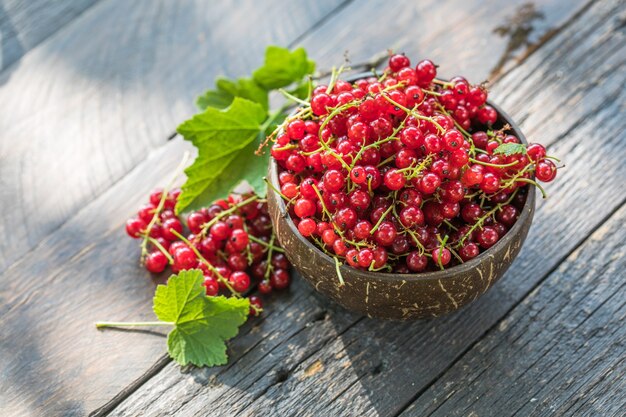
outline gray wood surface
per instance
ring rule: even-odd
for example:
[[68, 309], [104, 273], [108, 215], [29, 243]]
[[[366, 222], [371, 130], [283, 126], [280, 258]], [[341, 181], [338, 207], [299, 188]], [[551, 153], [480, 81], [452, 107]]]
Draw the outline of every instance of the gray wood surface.
[[27, 1], [15, 0], [3, 0], [0, 4], [0, 71], [8, 68], [30, 50], [92, 6], [97, 0], [64, 0], [56, 1], [34, 0]]
[[[623, 3], [605, 1], [592, 5], [494, 86], [493, 95], [522, 126], [528, 137], [551, 145], [550, 152], [564, 157], [566, 166], [553, 186], [547, 186], [552, 198], [540, 202], [534, 226], [521, 255], [501, 282], [476, 303], [451, 316], [437, 320], [412, 323], [393, 323], [368, 320], [347, 313], [312, 295], [298, 293], [271, 305], [279, 311], [268, 316], [243, 338], [231, 344], [231, 364], [222, 368], [182, 371], [170, 363], [114, 410], [113, 415], [163, 415], [177, 412], [186, 415], [218, 414], [231, 415], [397, 415], [452, 366], [534, 289], [597, 228], [624, 203], [624, 194], [616, 191], [626, 179], [626, 142], [624, 138], [625, 120], [619, 116], [624, 106], [624, 45], [621, 41]], [[289, 307], [287, 315], [280, 314], [284, 301]]]
[[[0, 141], [0, 194], [4, 213], [0, 224], [0, 284], [0, 407], [5, 415], [52, 414], [82, 415], [103, 405], [135, 380], [145, 376], [164, 353], [164, 339], [131, 332], [97, 332], [93, 326], [95, 320], [152, 318], [151, 304], [155, 284], [138, 265], [138, 244], [125, 236], [123, 225], [154, 187], [165, 184], [187, 148], [180, 140], [166, 141], [180, 119], [193, 111], [193, 98], [221, 72], [236, 76], [247, 72], [262, 61], [265, 44], [290, 44], [341, 3], [333, 1], [298, 3], [274, 2], [252, 3], [245, 10], [230, 2], [108, 2], [98, 5], [25, 56], [8, 83], [0, 87], [1, 114], [12, 116], [0, 118], [4, 140]], [[256, 27], [259, 36], [246, 37], [234, 27]], [[291, 16], [284, 22], [281, 12]]]
[[[91, 9], [24, 56], [14, 71], [0, 74], [0, 114], [4, 140], [0, 141], [0, 200], [6, 209], [0, 223], [0, 327], [0, 407], [5, 415], [56, 414], [83, 415], [107, 403], [102, 414], [129, 396], [112, 414], [119, 415], [209, 414], [354, 415], [397, 415], [451, 369], [520, 302], [548, 276], [580, 243], [623, 203], [623, 193], [617, 192], [626, 179], [624, 125], [623, 1], [583, 2], [539, 1], [516, 30], [500, 35], [492, 31], [523, 11], [524, 1], [477, 3], [406, 2], [391, 8], [388, 2], [310, 2], [305, 4], [274, 1], [237, 7], [227, 2], [126, 2], [107, 0]], [[552, 199], [541, 203], [527, 244], [512, 271], [479, 302], [450, 317], [435, 321], [401, 324], [366, 320], [335, 307], [298, 281], [290, 293], [275, 297], [265, 316], [246, 325], [230, 346], [231, 363], [223, 368], [182, 370], [164, 359], [164, 339], [156, 334], [94, 330], [92, 322], [102, 319], [150, 319], [154, 283], [137, 265], [137, 244], [124, 236], [123, 223], [154, 186], [164, 184], [187, 146], [179, 139], [165, 141], [178, 122], [193, 111], [192, 98], [209, 85], [216, 74], [243, 75], [260, 62], [265, 44], [303, 43], [323, 68], [340, 62], [346, 48], [357, 63], [391, 46], [414, 56], [427, 56], [478, 81], [491, 74], [503, 74], [523, 60], [494, 87], [493, 96], [521, 125], [528, 137], [551, 145], [551, 152], [564, 157], [567, 167], [549, 190]], [[602, 381], [590, 388], [606, 401], [612, 395]], [[534, 26], [528, 37], [520, 36], [528, 25]], [[564, 398], [562, 407], [578, 405]]]
[[243, 7], [236, 1], [137, 1], [107, 0], [97, 5], [24, 56], [15, 71], [0, 73], [0, 123], [3, 139], [0, 143], [0, 198], [5, 209], [0, 220], [0, 272], [10, 265], [145, 159], [151, 150], [164, 145], [180, 122], [195, 112], [194, 98], [211, 86], [216, 76], [226, 74], [234, 77], [244, 75], [262, 63], [265, 46], [269, 44], [290, 45], [341, 4], [342, 0], [309, 0], [302, 2], [279, 0], [252, 2]]
[[621, 416], [626, 408], [626, 360], [624, 344], [626, 337], [626, 282], [624, 274], [626, 270], [626, 236], [623, 231], [626, 220], [626, 206], [623, 206], [552, 273], [541, 286], [536, 289], [443, 376], [414, 402], [401, 416], [465, 416], [469, 415], [572, 416]]

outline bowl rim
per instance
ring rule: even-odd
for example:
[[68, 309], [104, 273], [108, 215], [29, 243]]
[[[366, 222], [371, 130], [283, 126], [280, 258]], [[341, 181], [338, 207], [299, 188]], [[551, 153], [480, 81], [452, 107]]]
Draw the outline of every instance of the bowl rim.
[[[528, 184], [529, 190], [524, 205], [516, 222], [498, 242], [474, 258], [466, 262], [443, 270], [426, 272], [402, 274], [398, 273], [361, 270], [342, 263], [339, 268], [347, 273], [358, 273], [372, 279], [391, 281], [396, 281], [400, 280], [408, 282], [441, 280], [476, 268], [487, 258], [493, 255], [496, 250], [507, 244], [510, 237], [516, 235], [527, 221], [531, 221], [535, 202], [535, 188]], [[335, 268], [334, 260], [302, 235], [301, 235], [287, 211], [285, 203], [272, 187], [268, 187], [267, 193], [273, 193], [280, 216], [284, 219], [290, 230], [298, 240], [310, 250], [315, 251]], [[511, 129], [523, 144], [528, 145], [527, 140], [516, 123], [500, 107], [489, 100], [485, 103], [491, 106], [497, 111], [499, 120], [511, 125]], [[278, 187], [278, 166], [275, 160], [270, 156], [269, 161], [269, 179], [274, 187]], [[360, 73], [347, 78], [351, 82], [374, 75], [371, 73]]]

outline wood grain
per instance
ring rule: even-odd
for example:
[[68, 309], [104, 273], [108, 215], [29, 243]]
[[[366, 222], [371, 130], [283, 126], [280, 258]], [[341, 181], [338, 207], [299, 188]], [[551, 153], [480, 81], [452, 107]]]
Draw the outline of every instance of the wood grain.
[[280, 0], [253, 2], [243, 7], [234, 1], [206, 2], [200, 0], [179, 2], [143, 0], [137, 1], [109, 0], [96, 5], [74, 22], [59, 31], [24, 57], [14, 72], [0, 74], [0, 129], [4, 136], [0, 143], [0, 199], [4, 208], [0, 223], [0, 272], [56, 229], [91, 200], [101, 194], [143, 160], [152, 149], [163, 145], [179, 123], [195, 111], [194, 100], [218, 75], [243, 76], [262, 63], [265, 46], [269, 44], [289, 45], [340, 4], [342, 0], [291, 2]]
[[[596, 3], [494, 86], [493, 97], [517, 120], [531, 141], [535, 138], [551, 145], [550, 152], [565, 158], [567, 168], [560, 172], [558, 182], [548, 187], [551, 199], [540, 202], [527, 244], [507, 275], [480, 300], [456, 314], [437, 320], [403, 324], [383, 322], [354, 317], [329, 305], [325, 320], [301, 320], [316, 305], [327, 305], [316, 298], [304, 298], [286, 315], [271, 315], [260, 324], [245, 347], [232, 345], [233, 360], [227, 368], [183, 372], [171, 363], [113, 411], [113, 415], [160, 415], [176, 412], [188, 415], [198, 415], [210, 413], [234, 415], [397, 415], [465, 353], [547, 276], [596, 228], [623, 203], [623, 194], [615, 192], [626, 179], [626, 141], [623, 134], [626, 121], [619, 116], [624, 106], [624, 45], [621, 41], [621, 3], [606, 1]], [[322, 349], [306, 344], [317, 326], [339, 336], [326, 341]], [[304, 340], [289, 340], [264, 351], [264, 344], [281, 336], [276, 328], [303, 336]], [[283, 308], [279, 301], [272, 308]]]
[[97, 0], [67, 0], [50, 2], [43, 0], [22, 1], [18, 0], [6, 0], [0, 3], [0, 71], [6, 70], [30, 50], [92, 6]]
[[[155, 284], [138, 265], [138, 243], [125, 237], [123, 223], [145, 199], [152, 188], [165, 184], [188, 146], [179, 138], [167, 143], [167, 136], [176, 126], [175, 118], [192, 111], [192, 100], [221, 70], [238, 76], [261, 62], [266, 43], [289, 44], [339, 4], [331, 1], [295, 5], [277, 1], [253, 4], [243, 10], [234, 3], [148, 2], [104, 2], [27, 55], [9, 83], [0, 88], [0, 97], [13, 92], [11, 112], [5, 99], [1, 115], [10, 114], [16, 124], [9, 125], [7, 116], [0, 118], [5, 139], [0, 142], [3, 216], [0, 228], [4, 240], [0, 246], [0, 266], [19, 258], [0, 275], [0, 407], [4, 415], [83, 415], [103, 405], [126, 386], [143, 375], [164, 353], [164, 339], [135, 332], [97, 332], [92, 324], [99, 319], [152, 319], [151, 304]], [[253, 39], [233, 34], [232, 27], [255, 27], [261, 32]], [[42, 235], [55, 231], [39, 243]]]
[[626, 269], [626, 237], [623, 226], [626, 222], [626, 206], [624, 206], [572, 253], [546, 281], [526, 298], [494, 329], [412, 404], [401, 416], [464, 416], [468, 415], [579, 416], [620, 416], [626, 408], [626, 363], [624, 344], [626, 337], [626, 281], [623, 274]]

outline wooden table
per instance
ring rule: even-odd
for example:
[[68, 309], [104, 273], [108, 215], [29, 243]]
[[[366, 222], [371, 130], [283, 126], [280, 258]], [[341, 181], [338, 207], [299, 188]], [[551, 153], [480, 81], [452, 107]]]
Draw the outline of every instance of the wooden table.
[[[405, 1], [401, 2], [330, 0], [236, 2], [91, 0], [46, 2], [9, 0], [0, 4], [0, 205], [0, 415], [228, 415], [393, 416], [624, 415], [626, 408], [626, 256], [626, 194], [626, 6], [624, 0], [572, 0]], [[407, 323], [376, 321], [352, 314], [321, 298], [297, 278], [289, 294], [275, 297], [262, 318], [250, 321], [230, 344], [228, 366], [208, 369], [183, 369], [166, 359], [163, 333], [97, 330], [92, 325], [97, 320], [152, 319], [151, 304], [155, 283], [139, 265], [137, 244], [124, 236], [123, 224], [155, 186], [163, 185], [189, 145], [173, 134], [176, 125], [194, 112], [193, 99], [219, 75], [242, 76], [260, 64], [266, 44], [303, 45], [322, 69], [341, 62], [346, 49], [354, 62], [366, 61], [390, 48], [440, 63], [443, 77], [462, 73], [474, 81], [493, 79], [492, 97], [518, 121], [528, 138], [549, 145], [550, 152], [563, 157], [566, 167], [548, 188], [550, 199], [538, 202], [534, 225], [521, 254], [505, 277], [481, 299], [456, 313], [440, 319]]]

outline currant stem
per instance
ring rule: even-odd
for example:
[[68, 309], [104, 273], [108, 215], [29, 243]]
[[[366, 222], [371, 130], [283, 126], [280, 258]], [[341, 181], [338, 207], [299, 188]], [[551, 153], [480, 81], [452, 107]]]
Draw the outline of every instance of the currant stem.
[[249, 235], [249, 239], [254, 242], [258, 243], [267, 248], [271, 248], [273, 251], [282, 253], [286, 252], [281, 248], [264, 241], [252, 235]]
[[310, 103], [306, 101], [292, 95], [292, 94], [281, 88], [278, 91], [286, 98], [302, 105], [306, 106], [310, 106]]
[[173, 264], [174, 262], [173, 258], [171, 256], [167, 250], [155, 239], [151, 237], [148, 237], [148, 238], [150, 242], [151, 243], [156, 246], [159, 251], [164, 254], [168, 260], [169, 264]]
[[345, 283], [342, 274], [340, 270], [340, 263], [337, 257], [335, 256], [333, 256], [333, 258], [335, 262], [335, 267], [336, 271], [340, 284], [339, 286], [341, 287], [345, 285]]
[[373, 235], [390, 211], [393, 209], [394, 205], [393, 203], [392, 203], [389, 208], [385, 210], [385, 211], [372, 229], [371, 228], [370, 235]]
[[205, 236], [207, 231], [218, 221], [224, 217], [233, 213], [242, 207], [250, 203], [259, 199], [258, 195], [254, 195], [236, 204], [232, 207], [219, 213], [212, 219], [208, 222], [204, 224], [200, 233], [203, 236]]
[[321, 203], [323, 212], [326, 215], [333, 226], [333, 227], [338, 234], [343, 237], [343, 233], [340, 229], [335, 223], [331, 214], [326, 207], [321, 194], [319, 190], [315, 184], [313, 184], [312, 187], [314, 190]]
[[163, 190], [162, 195], [158, 205], [154, 212], [153, 216], [144, 233], [144, 238], [141, 244], [141, 260], [145, 259], [148, 253], [147, 248], [147, 244], [150, 237], [150, 233], [155, 224], [159, 221], [159, 216], [164, 207], [168, 194], [169, 190], [174, 184], [186, 164], [189, 157], [189, 152], [185, 152], [181, 161], [178, 166], [175, 170], [173, 175], [170, 181], [167, 186]]
[[271, 263], [271, 260], [273, 252], [274, 245], [273, 244], [275, 239], [275, 235], [273, 232], [272, 235], [270, 239], [268, 252], [267, 259], [267, 265], [264, 277], [265, 280], [268, 280], [273, 267]]
[[545, 190], [540, 184], [535, 181], [528, 179], [524, 178], [520, 178], [515, 181], [520, 182], [522, 182], [534, 185], [535, 186], [539, 189], [542, 194], [542, 196], [545, 200], [548, 196]]
[[517, 164], [518, 164], [518, 160], [507, 164], [494, 164], [477, 160], [473, 158], [469, 158], [470, 162], [477, 164], [493, 167], [498, 168], [504, 168], [513, 166]]
[[400, 109], [411, 115], [417, 119], [424, 120], [428, 121], [434, 124], [441, 133], [445, 133], [445, 129], [437, 122], [433, 118], [421, 115], [414, 110], [408, 109], [407, 107], [403, 106], [396, 102], [388, 96], [382, 93], [382, 97], [389, 102]]
[[287, 197], [270, 182], [267, 178], [268, 177], [263, 177], [263, 181], [275, 192], [281, 196], [285, 201], [289, 202], [292, 200]]

